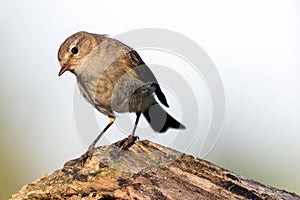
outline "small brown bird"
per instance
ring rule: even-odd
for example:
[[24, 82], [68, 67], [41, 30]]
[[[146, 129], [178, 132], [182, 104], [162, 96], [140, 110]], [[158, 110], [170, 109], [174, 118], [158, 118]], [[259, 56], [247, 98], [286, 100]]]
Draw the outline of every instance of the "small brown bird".
[[100, 112], [108, 116], [110, 121], [94, 141], [93, 141], [88, 150], [81, 158], [83, 162], [92, 155], [96, 143], [105, 132], [115, 121], [115, 116], [114, 112], [136, 112], [136, 119], [133, 130], [129, 138], [134, 138], [134, 134], [141, 114], [143, 114], [153, 129], [157, 132], [164, 132], [169, 128], [183, 129], [185, 127], [166, 112], [156, 101], [154, 95], [156, 95], [160, 102], [168, 108], [168, 103], [154, 75], [135, 50], [115, 39], [105, 36], [107, 35], [94, 34], [86, 32], [79, 32], [72, 35], [63, 42], [59, 49], [58, 55], [58, 59], [61, 66], [61, 69], [58, 75], [61, 76], [64, 72], [68, 70], [76, 75], [79, 88], [85, 99], [95, 107]]

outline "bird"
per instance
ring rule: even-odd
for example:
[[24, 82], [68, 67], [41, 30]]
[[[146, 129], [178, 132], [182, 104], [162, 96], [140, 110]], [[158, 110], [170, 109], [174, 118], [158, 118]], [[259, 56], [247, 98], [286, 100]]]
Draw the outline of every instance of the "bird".
[[[158, 102], [157, 98], [165, 107], [169, 107], [166, 98], [159, 85], [154, 75], [150, 69], [135, 50], [118, 40], [110, 37], [105, 34], [98, 34], [81, 31], [70, 35], [60, 46], [58, 52], [58, 60], [61, 68], [58, 74], [60, 76], [67, 71], [73, 73], [76, 77], [78, 86], [83, 97], [99, 111], [108, 117], [108, 123], [100, 133], [90, 145], [86, 153], [81, 156], [81, 160], [84, 164], [85, 160], [93, 155], [96, 143], [115, 121], [116, 117], [115, 113], [136, 112], [136, 118], [132, 132], [128, 137], [135, 141], [135, 132], [142, 113], [154, 131], [161, 133], [167, 131], [168, 128], [185, 129], [185, 126], [170, 115], [165, 110]], [[126, 142], [125, 140], [118, 145], [121, 146]]]

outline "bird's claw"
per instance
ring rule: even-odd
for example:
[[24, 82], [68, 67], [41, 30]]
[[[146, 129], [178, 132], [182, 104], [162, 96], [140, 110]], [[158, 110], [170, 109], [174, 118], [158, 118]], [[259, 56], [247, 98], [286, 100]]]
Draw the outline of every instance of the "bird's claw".
[[116, 143], [115, 144], [118, 148], [122, 148], [120, 149], [126, 150], [132, 146], [135, 142], [135, 141], [140, 139], [139, 138], [138, 136], [134, 136], [134, 134], [130, 134], [128, 137], [120, 141], [119, 141]]
[[82, 167], [83, 167], [87, 160], [87, 159], [92, 157], [94, 152], [94, 148], [90, 147], [89, 148], [86, 153], [83, 154], [80, 158], [80, 162]]

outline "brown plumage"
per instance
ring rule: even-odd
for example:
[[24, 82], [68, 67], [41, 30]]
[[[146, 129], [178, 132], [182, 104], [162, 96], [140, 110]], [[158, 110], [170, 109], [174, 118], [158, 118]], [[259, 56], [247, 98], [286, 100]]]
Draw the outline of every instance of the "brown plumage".
[[154, 95], [156, 95], [161, 103], [168, 107], [167, 101], [154, 75], [135, 50], [115, 39], [107, 37], [106, 35], [93, 34], [85, 32], [78, 32], [66, 39], [60, 47], [58, 54], [58, 59], [61, 66], [59, 76], [68, 70], [76, 75], [79, 88], [85, 99], [95, 107], [100, 112], [109, 117], [109, 123], [90, 146], [88, 151], [83, 157], [85, 159], [92, 154], [95, 145], [104, 132], [112, 125], [115, 119], [114, 112], [135, 112], [137, 116], [135, 124], [131, 136], [133, 137], [139, 118], [142, 113], [155, 131], [160, 132], [164, 132], [169, 128], [184, 128], [184, 126], [168, 114], [155, 100]]

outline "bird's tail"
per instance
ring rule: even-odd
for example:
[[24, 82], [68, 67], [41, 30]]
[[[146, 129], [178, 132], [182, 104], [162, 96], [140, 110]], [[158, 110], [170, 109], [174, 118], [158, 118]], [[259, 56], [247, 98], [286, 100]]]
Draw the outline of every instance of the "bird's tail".
[[176, 120], [170, 115], [158, 104], [153, 104], [149, 109], [144, 112], [143, 113], [143, 114], [155, 132], [164, 132], [169, 128], [182, 129], [186, 129], [184, 128], [186, 127]]

